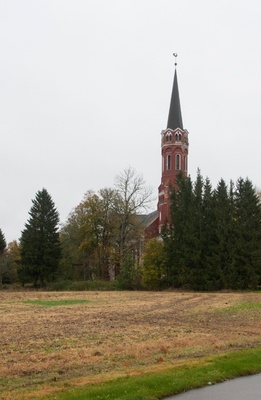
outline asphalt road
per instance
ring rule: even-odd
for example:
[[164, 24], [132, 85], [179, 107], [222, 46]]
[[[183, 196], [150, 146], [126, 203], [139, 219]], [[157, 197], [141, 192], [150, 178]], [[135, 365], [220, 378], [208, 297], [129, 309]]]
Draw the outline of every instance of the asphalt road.
[[193, 390], [164, 399], [167, 400], [254, 400], [261, 399], [261, 374], [254, 375], [235, 379], [221, 383], [213, 385], [209, 385], [203, 388]]

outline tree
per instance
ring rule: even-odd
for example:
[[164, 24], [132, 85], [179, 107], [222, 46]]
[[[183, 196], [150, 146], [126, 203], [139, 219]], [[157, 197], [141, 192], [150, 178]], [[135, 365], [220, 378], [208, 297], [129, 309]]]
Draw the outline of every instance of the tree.
[[177, 189], [174, 189], [171, 193], [171, 222], [169, 228], [165, 226], [162, 235], [166, 251], [166, 265], [167, 281], [169, 285], [176, 287], [189, 285], [191, 272], [192, 268], [193, 252], [195, 248], [195, 234], [193, 206], [194, 197], [192, 183], [190, 177], [186, 178], [181, 173], [177, 178]]
[[6, 242], [5, 237], [1, 229], [0, 230], [0, 254], [3, 254], [4, 252], [4, 250], [6, 246]]
[[2, 284], [2, 280], [6, 265], [5, 254], [4, 252], [6, 247], [6, 242], [5, 237], [1, 229], [0, 230], [0, 284]]
[[204, 246], [203, 242], [204, 238], [204, 209], [203, 205], [204, 185], [204, 180], [198, 168], [196, 180], [194, 184], [193, 191], [192, 213], [193, 229], [193, 243], [191, 247], [190, 266], [190, 287], [195, 290], [204, 290], [204, 287], [206, 275], [206, 266], [204, 262]]
[[140, 289], [141, 283], [141, 271], [140, 266], [136, 264], [132, 254], [131, 255], [130, 253], [125, 255], [121, 266], [120, 272], [117, 278], [117, 280], [119, 288], [126, 290], [135, 290]]
[[229, 266], [231, 263], [232, 252], [233, 228], [233, 217], [232, 213], [233, 205], [233, 182], [230, 182], [230, 187], [229, 190], [224, 180], [222, 178], [218, 183], [216, 189], [213, 194], [213, 209], [214, 213], [213, 217], [213, 221], [215, 225], [215, 236], [216, 244], [213, 251], [213, 258], [215, 271], [220, 275], [219, 281], [220, 285], [219, 289], [226, 287], [230, 287], [227, 279], [229, 272]]
[[253, 186], [252, 182], [248, 179], [239, 178], [237, 182], [234, 194], [233, 209], [233, 240], [231, 246], [231, 253], [232, 255], [227, 278], [230, 288], [237, 289], [255, 288], [260, 281], [261, 273], [261, 210], [258, 196]]
[[45, 285], [46, 281], [54, 280], [57, 272], [61, 253], [58, 230], [59, 216], [58, 212], [52, 199], [47, 190], [43, 188], [42, 190], [37, 192], [35, 199], [31, 201], [33, 204], [29, 212], [29, 218], [22, 233], [21, 240], [21, 263], [20, 278], [24, 283], [28, 278], [33, 280], [35, 287], [39, 281], [41, 286]]
[[143, 259], [142, 282], [143, 285], [148, 289], [156, 290], [162, 288], [163, 284], [166, 280], [165, 257], [164, 245], [163, 242], [156, 239], [152, 239], [147, 242]]
[[204, 262], [204, 203], [203, 199], [204, 193], [204, 181], [199, 170], [194, 185], [189, 177], [187, 178], [181, 175], [177, 179], [177, 189], [173, 190], [171, 197], [171, 215], [170, 234], [164, 235], [164, 240], [166, 247], [167, 258], [170, 251], [172, 254], [171, 268], [167, 267], [168, 275], [170, 271], [171, 278], [167, 280], [177, 287], [184, 286], [198, 290], [202, 290], [205, 281], [206, 269], [206, 265]]
[[115, 245], [114, 240], [116, 235], [115, 230], [117, 217], [115, 214], [115, 199], [118, 195], [114, 189], [107, 188], [100, 190], [97, 195], [93, 191], [88, 191], [81, 202], [71, 213], [67, 221], [62, 227], [61, 232], [62, 254], [61, 267], [63, 276], [70, 279], [89, 279], [94, 276], [100, 279], [109, 279], [110, 275], [110, 266], [115, 263], [115, 256], [116, 252], [114, 248]]
[[233, 289], [239, 289], [256, 288], [261, 282], [261, 210], [259, 198], [250, 180], [239, 179], [235, 187], [231, 181], [229, 190], [222, 178], [218, 184], [217, 189], [213, 191], [209, 179], [204, 181], [199, 172], [193, 186], [188, 178], [179, 177], [177, 182], [178, 188], [174, 190], [171, 196], [172, 203], [171, 208], [171, 224], [163, 230], [163, 237], [166, 255], [166, 267], [168, 282], [175, 286], [184, 286], [196, 290], [216, 290], [224, 288]]
[[206, 178], [204, 183], [203, 204], [203, 215], [202, 238], [202, 256], [204, 275], [204, 290], [221, 290], [223, 282], [222, 279], [222, 270], [220, 265], [217, 261], [217, 257], [216, 255], [219, 251], [220, 244], [217, 238], [217, 227], [220, 222], [216, 218], [217, 216], [215, 204], [215, 191], [213, 191], [209, 178]]
[[60, 233], [61, 250], [62, 254], [60, 265], [59, 277], [63, 279], [72, 280], [85, 280], [85, 272], [84, 259], [82, 253], [80, 249], [81, 239], [79, 230], [81, 225], [81, 221], [84, 213], [84, 208], [82, 203], [81, 203], [73, 209], [69, 215], [66, 222], [62, 225]]
[[81, 202], [72, 212], [61, 230], [62, 257], [61, 264], [61, 273], [64, 277], [72, 279], [89, 279], [93, 277], [101, 279], [115, 279], [119, 274], [123, 263], [128, 266], [130, 265], [127, 255], [131, 256], [134, 260], [135, 269], [138, 263], [143, 231], [141, 220], [138, 215], [150, 203], [151, 189], [146, 188], [143, 178], [135, 173], [133, 169], [129, 168], [115, 178], [115, 188], [103, 188], [97, 193], [88, 190]]
[[136, 174], [135, 170], [129, 167], [115, 178], [115, 187], [118, 194], [115, 204], [115, 209], [117, 217], [117, 222], [118, 226], [117, 231], [117, 240], [119, 248], [120, 257], [121, 261], [127, 253], [131, 251], [131, 248], [140, 236], [142, 227], [137, 216], [142, 210], [146, 210], [151, 202], [152, 189], [145, 186], [145, 181], [141, 175]]
[[20, 266], [20, 248], [18, 243], [14, 240], [8, 244], [5, 250], [6, 260], [6, 266], [5, 271], [3, 277], [3, 283], [11, 283], [11, 284], [17, 281], [18, 279], [18, 273]]

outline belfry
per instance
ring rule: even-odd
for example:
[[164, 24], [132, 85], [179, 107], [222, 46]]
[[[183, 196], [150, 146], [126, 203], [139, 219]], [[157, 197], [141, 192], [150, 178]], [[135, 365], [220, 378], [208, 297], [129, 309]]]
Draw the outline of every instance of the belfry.
[[[170, 190], [177, 187], [176, 183], [176, 179], [179, 174], [182, 173], [187, 177], [188, 165], [188, 149], [189, 145], [188, 138], [188, 131], [183, 128], [183, 124], [178, 86], [176, 62], [175, 63], [175, 68], [173, 85], [167, 124], [167, 128], [161, 132], [161, 144], [162, 166], [161, 182], [158, 191], [158, 203], [159, 233], [160, 235], [162, 226], [165, 222], [170, 223]], [[175, 58], [178, 55], [174, 54]]]
[[153, 237], [160, 236], [163, 224], [166, 223], [170, 223], [170, 190], [177, 187], [176, 178], [181, 173], [187, 176], [188, 166], [188, 150], [189, 146], [188, 137], [188, 132], [183, 126], [178, 84], [177, 73], [176, 53], [174, 53], [175, 61], [174, 79], [173, 84], [169, 111], [167, 125], [166, 129], [162, 130], [161, 135], [161, 154], [162, 158], [161, 169], [161, 182], [158, 189], [158, 199], [157, 212], [151, 213], [151, 219], [146, 229], [146, 238], [149, 239]]

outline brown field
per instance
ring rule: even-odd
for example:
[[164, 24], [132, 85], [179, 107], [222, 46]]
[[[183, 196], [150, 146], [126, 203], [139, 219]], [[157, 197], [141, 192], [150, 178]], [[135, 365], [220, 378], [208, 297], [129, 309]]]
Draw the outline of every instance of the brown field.
[[[209, 294], [168, 292], [9, 292], [0, 291], [0, 349], [1, 353], [0, 372], [0, 399], [36, 399], [44, 395], [66, 388], [101, 381], [115, 377], [158, 370], [187, 362], [193, 362], [208, 354], [222, 353], [241, 348], [261, 346], [261, 293], [213, 293]], [[23, 303], [29, 299], [53, 300], [70, 299], [89, 299], [89, 303], [61, 306], [47, 307]]]

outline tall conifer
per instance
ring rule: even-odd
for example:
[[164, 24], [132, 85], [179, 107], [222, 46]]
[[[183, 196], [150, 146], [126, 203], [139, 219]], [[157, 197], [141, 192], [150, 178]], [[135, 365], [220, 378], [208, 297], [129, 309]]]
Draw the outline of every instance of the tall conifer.
[[229, 189], [222, 178], [217, 185], [217, 189], [213, 191], [208, 178], [204, 181], [199, 171], [194, 186], [189, 178], [178, 177], [178, 189], [174, 190], [171, 196], [171, 222], [169, 227], [165, 227], [163, 237], [166, 254], [166, 266], [168, 281], [171, 285], [187, 287], [196, 290], [216, 290], [224, 288], [239, 289], [254, 288], [261, 283], [261, 212], [260, 201], [250, 180], [241, 178], [237, 181], [236, 188], [231, 181]]
[[190, 250], [191, 259], [190, 262], [190, 285], [192, 289], [197, 290], [203, 290], [204, 288], [206, 270], [204, 260], [204, 247], [203, 243], [204, 235], [204, 225], [203, 204], [203, 200], [204, 180], [199, 170], [198, 169], [196, 180], [194, 184], [193, 191], [193, 206], [192, 210], [193, 232], [193, 243], [191, 243]]
[[239, 178], [236, 184], [236, 189], [234, 194], [233, 223], [233, 240], [231, 248], [232, 250], [232, 258], [229, 267], [229, 273], [228, 280], [231, 288], [238, 289], [255, 288], [257, 285], [260, 278], [261, 264], [260, 254], [261, 250], [261, 211], [258, 197], [253, 186], [251, 181], [248, 179]]
[[233, 207], [232, 198], [232, 184], [230, 187], [230, 195], [228, 192], [228, 188], [224, 180], [222, 178], [218, 183], [216, 190], [214, 192], [214, 215], [215, 227], [216, 245], [214, 251], [214, 255], [215, 265], [219, 272], [220, 276], [220, 288], [228, 287], [227, 283], [228, 269], [231, 262], [232, 242], [233, 234], [232, 205]]
[[0, 230], [0, 286], [2, 283], [3, 275], [4, 275], [6, 267], [6, 259], [4, 251], [6, 247], [6, 241], [3, 233], [1, 229]]
[[0, 230], [0, 254], [2, 254], [6, 246], [6, 242], [5, 237], [1, 229]]
[[163, 238], [166, 246], [167, 261], [167, 269], [170, 283], [171, 281], [174, 286], [189, 286], [194, 255], [190, 250], [195, 248], [195, 230], [193, 216], [193, 196], [192, 183], [190, 177], [186, 178], [181, 174], [177, 179], [178, 189], [173, 190], [171, 197], [171, 219], [170, 228], [167, 236], [166, 232]]
[[52, 199], [46, 189], [37, 192], [35, 198], [32, 202], [33, 204], [29, 212], [29, 218], [22, 233], [21, 240], [21, 266], [22, 264], [20, 279], [24, 281], [31, 278], [36, 286], [39, 282], [42, 287], [46, 281], [54, 280], [61, 254], [60, 249], [59, 235], [58, 230], [59, 216]]

